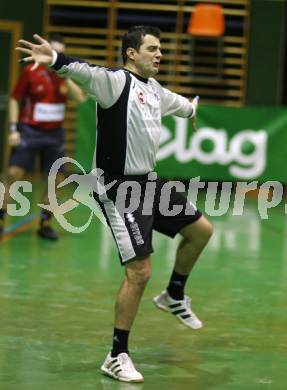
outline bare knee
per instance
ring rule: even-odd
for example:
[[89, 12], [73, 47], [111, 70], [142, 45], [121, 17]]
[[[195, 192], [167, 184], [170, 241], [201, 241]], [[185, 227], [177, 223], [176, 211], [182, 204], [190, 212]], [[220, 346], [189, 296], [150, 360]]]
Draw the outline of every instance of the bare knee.
[[20, 180], [24, 177], [25, 173], [25, 170], [23, 168], [16, 166], [10, 166], [8, 170], [8, 180], [9, 182], [13, 182], [19, 180]]
[[149, 280], [151, 276], [151, 267], [150, 258], [146, 258], [144, 259], [138, 259], [131, 263], [126, 266], [126, 274], [127, 280], [131, 283], [139, 285], [146, 285]]
[[202, 233], [204, 241], [208, 242], [212, 236], [214, 231], [213, 225], [207, 220], [206, 220]]
[[201, 217], [197, 222], [182, 229], [181, 234], [183, 235], [184, 239], [192, 243], [193, 245], [204, 246], [206, 245], [212, 236], [214, 231], [213, 226], [205, 217]]

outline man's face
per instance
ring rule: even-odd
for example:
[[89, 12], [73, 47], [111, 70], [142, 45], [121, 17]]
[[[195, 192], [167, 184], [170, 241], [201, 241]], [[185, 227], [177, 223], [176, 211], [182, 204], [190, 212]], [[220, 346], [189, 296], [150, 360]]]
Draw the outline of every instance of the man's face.
[[162, 57], [160, 43], [159, 39], [151, 35], [148, 34], [144, 36], [142, 45], [140, 47], [138, 52], [134, 49], [134, 64], [138, 71], [139, 75], [145, 78], [154, 77], [158, 73], [161, 57]]
[[50, 43], [52, 50], [54, 50], [60, 53], [64, 52], [65, 50], [65, 44], [55, 41], [50, 41]]

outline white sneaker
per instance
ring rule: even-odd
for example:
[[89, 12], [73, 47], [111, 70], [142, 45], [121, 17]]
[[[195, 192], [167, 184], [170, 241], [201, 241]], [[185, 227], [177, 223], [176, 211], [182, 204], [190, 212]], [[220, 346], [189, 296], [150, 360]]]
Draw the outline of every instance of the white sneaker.
[[127, 353], [121, 353], [116, 357], [111, 357], [111, 353], [109, 353], [106, 358], [102, 366], [101, 367], [101, 371], [105, 374], [111, 377], [120, 381], [129, 382], [143, 382], [144, 380], [143, 376], [136, 370], [131, 359]]
[[187, 296], [184, 296], [184, 300], [175, 300], [169, 296], [167, 290], [163, 290], [161, 294], [153, 299], [154, 304], [160, 309], [169, 312], [174, 315], [183, 323], [187, 326], [193, 329], [199, 329], [203, 327], [202, 323], [191, 309], [190, 303], [191, 299]]

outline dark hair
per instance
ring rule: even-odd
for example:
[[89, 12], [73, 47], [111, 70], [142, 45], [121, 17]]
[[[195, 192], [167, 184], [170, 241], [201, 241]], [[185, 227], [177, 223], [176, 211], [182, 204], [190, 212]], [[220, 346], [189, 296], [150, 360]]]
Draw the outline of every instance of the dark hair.
[[48, 39], [50, 43], [52, 41], [62, 43], [60, 44], [65, 44], [63, 36], [57, 33], [53, 33], [49, 35], [49, 39]]
[[160, 29], [156, 27], [143, 25], [141, 26], [134, 26], [130, 27], [128, 31], [124, 35], [122, 41], [122, 57], [124, 65], [127, 61], [127, 56], [126, 52], [129, 47], [136, 49], [136, 51], [139, 51], [140, 46], [142, 45], [144, 36], [148, 34], [160, 39]]

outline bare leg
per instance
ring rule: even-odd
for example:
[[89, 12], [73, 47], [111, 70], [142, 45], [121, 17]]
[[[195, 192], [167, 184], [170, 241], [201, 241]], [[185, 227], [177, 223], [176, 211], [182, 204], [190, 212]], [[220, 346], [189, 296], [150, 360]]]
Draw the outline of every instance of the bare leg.
[[150, 257], [146, 257], [145, 259], [135, 261], [126, 265], [126, 272], [124, 280], [118, 292], [115, 307], [115, 328], [126, 330], [130, 330], [138, 310], [139, 304], [146, 285], [151, 275], [151, 264]]
[[10, 166], [8, 170], [8, 174], [6, 178], [4, 178], [5, 184], [4, 182], [5, 187], [5, 191], [3, 204], [2, 208], [5, 210], [7, 210], [7, 205], [9, 202], [10, 197], [9, 190], [10, 187], [15, 181], [22, 180], [26, 173], [24, 169], [20, 167], [16, 166]]
[[176, 259], [174, 270], [178, 273], [182, 275], [188, 275], [191, 271], [204, 248], [208, 242], [213, 232], [213, 228], [209, 221], [204, 217], [202, 216], [199, 220], [194, 223], [189, 225], [182, 229], [180, 233], [183, 237], [182, 241], [181, 241], [177, 250]]
[[[57, 240], [58, 236], [50, 224], [53, 213], [53, 211], [49, 211], [44, 209], [41, 209], [41, 218], [40, 216], [38, 235], [42, 238], [52, 240]], [[56, 189], [58, 185], [64, 178], [63, 174], [60, 173], [53, 177], [53, 181], [55, 182], [55, 187]], [[49, 204], [48, 193], [48, 192], [46, 188], [44, 199], [44, 204]]]
[[8, 170], [8, 174], [4, 179], [4, 194], [1, 195], [0, 216], [0, 241], [2, 238], [4, 233], [5, 217], [7, 209], [7, 203], [8, 205], [10, 199], [10, 195], [9, 191], [10, 187], [15, 181], [20, 180], [22, 179], [25, 174], [25, 170], [23, 168], [16, 166], [11, 166]]
[[135, 261], [126, 265], [126, 270], [125, 277], [119, 290], [117, 295], [115, 307], [115, 322], [113, 342], [113, 346], [111, 351], [106, 358], [101, 368], [104, 373], [118, 379], [130, 382], [143, 382], [143, 376], [135, 369], [129, 356], [128, 343], [129, 332], [132, 326], [137, 313], [140, 301], [145, 288], [151, 274], [151, 265], [150, 256], [144, 258], [135, 260]]
[[[53, 179], [55, 182], [55, 188], [57, 188], [57, 187], [64, 179], [65, 178], [63, 173], [58, 173], [54, 179]], [[48, 191], [47, 184], [45, 190], [44, 197], [44, 204], [48, 204], [50, 203], [48, 197]], [[45, 178], [46, 182], [47, 183], [48, 183], [47, 180], [48, 180], [47, 175]]]

